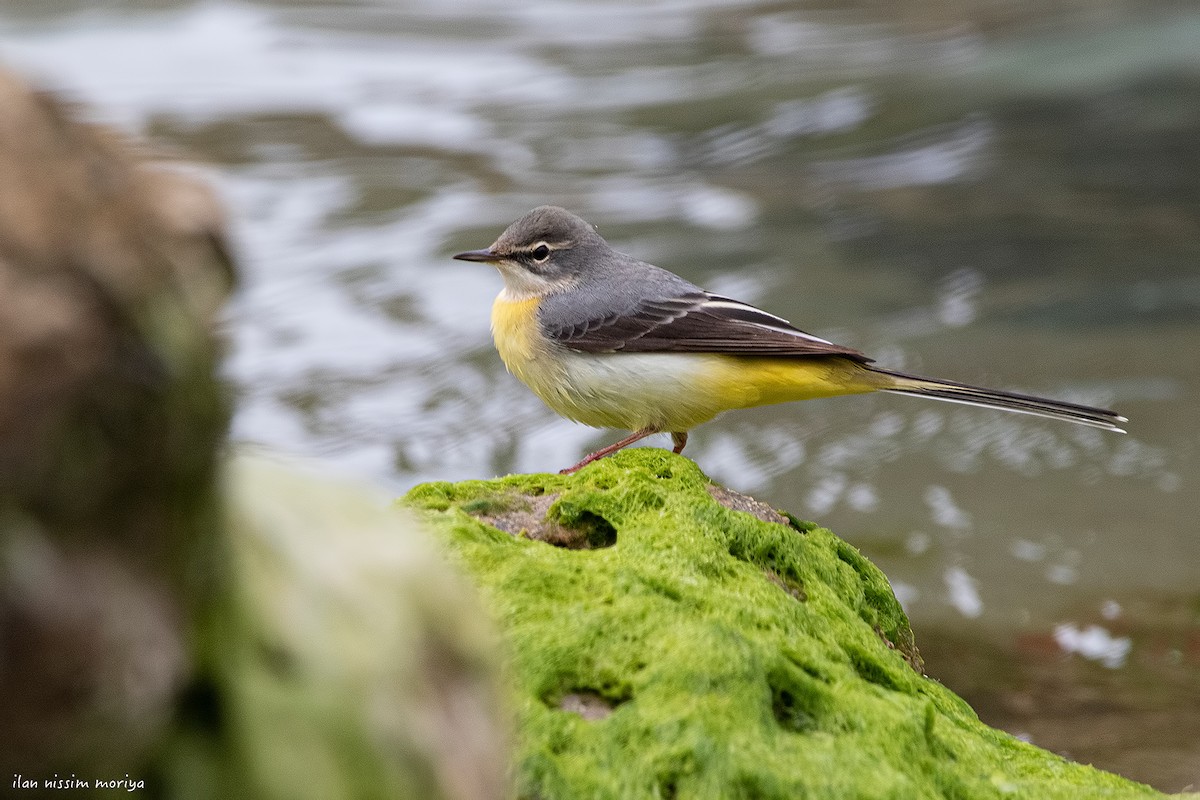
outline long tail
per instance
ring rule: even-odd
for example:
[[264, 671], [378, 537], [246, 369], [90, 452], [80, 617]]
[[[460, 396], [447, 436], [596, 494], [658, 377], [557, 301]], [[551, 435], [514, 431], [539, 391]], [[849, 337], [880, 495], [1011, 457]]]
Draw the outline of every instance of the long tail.
[[911, 375], [874, 367], [866, 367], [870, 371], [891, 379], [882, 386], [880, 390], [1021, 413], [1062, 420], [1118, 432], [1126, 432], [1117, 424], [1127, 422], [1126, 418], [1113, 411], [1028, 395]]

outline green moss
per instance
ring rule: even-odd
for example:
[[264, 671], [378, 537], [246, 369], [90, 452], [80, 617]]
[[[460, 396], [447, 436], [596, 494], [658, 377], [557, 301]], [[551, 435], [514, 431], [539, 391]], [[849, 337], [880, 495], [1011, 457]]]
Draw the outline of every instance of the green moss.
[[[908, 622], [883, 574], [853, 547], [813, 524], [768, 522], [721, 505], [709, 492], [709, 480], [689, 461], [660, 450], [638, 449], [600, 461], [574, 476], [533, 475], [415, 487], [405, 501], [424, 515], [479, 586], [508, 640], [518, 708], [517, 789], [519, 798], [839, 798], [1154, 797], [1151, 789], [1058, 757], [983, 725], [963, 701], [913, 668], [919, 663]], [[521, 536], [502, 532], [471, 515], [483, 509], [512, 508], [514, 495], [540, 499], [547, 525], [580, 525], [611, 530], [611, 540], [584, 550], [551, 546], [523, 527]]]

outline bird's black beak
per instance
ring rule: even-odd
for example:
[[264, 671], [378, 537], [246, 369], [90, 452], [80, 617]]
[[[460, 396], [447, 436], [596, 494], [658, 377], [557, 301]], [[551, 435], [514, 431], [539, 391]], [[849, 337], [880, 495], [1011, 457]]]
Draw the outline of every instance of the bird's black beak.
[[459, 253], [452, 256], [453, 259], [465, 261], [489, 263], [501, 260], [501, 256], [494, 253], [489, 249], [482, 249]]

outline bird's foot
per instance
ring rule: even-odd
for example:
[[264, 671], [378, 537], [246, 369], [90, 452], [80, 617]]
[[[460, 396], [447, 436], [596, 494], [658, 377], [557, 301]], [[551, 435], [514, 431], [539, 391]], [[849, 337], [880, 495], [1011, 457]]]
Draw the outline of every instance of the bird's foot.
[[605, 447], [590, 454], [576, 464], [560, 471], [559, 474], [564, 475], [573, 474], [584, 467], [591, 463], [658, 432], [653, 429], [642, 429], [611, 445]]

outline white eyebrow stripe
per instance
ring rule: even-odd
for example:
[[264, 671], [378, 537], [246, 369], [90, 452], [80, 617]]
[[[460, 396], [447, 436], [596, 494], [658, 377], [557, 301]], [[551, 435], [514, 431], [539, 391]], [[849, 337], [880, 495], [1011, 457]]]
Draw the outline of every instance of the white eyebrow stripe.
[[832, 342], [796, 329], [787, 320], [764, 311], [759, 308], [734, 300], [714, 295], [701, 304], [700, 308], [722, 308], [751, 313], [762, 320], [738, 320], [761, 327], [785, 333], [812, 341], [827, 344], [832, 344]]

